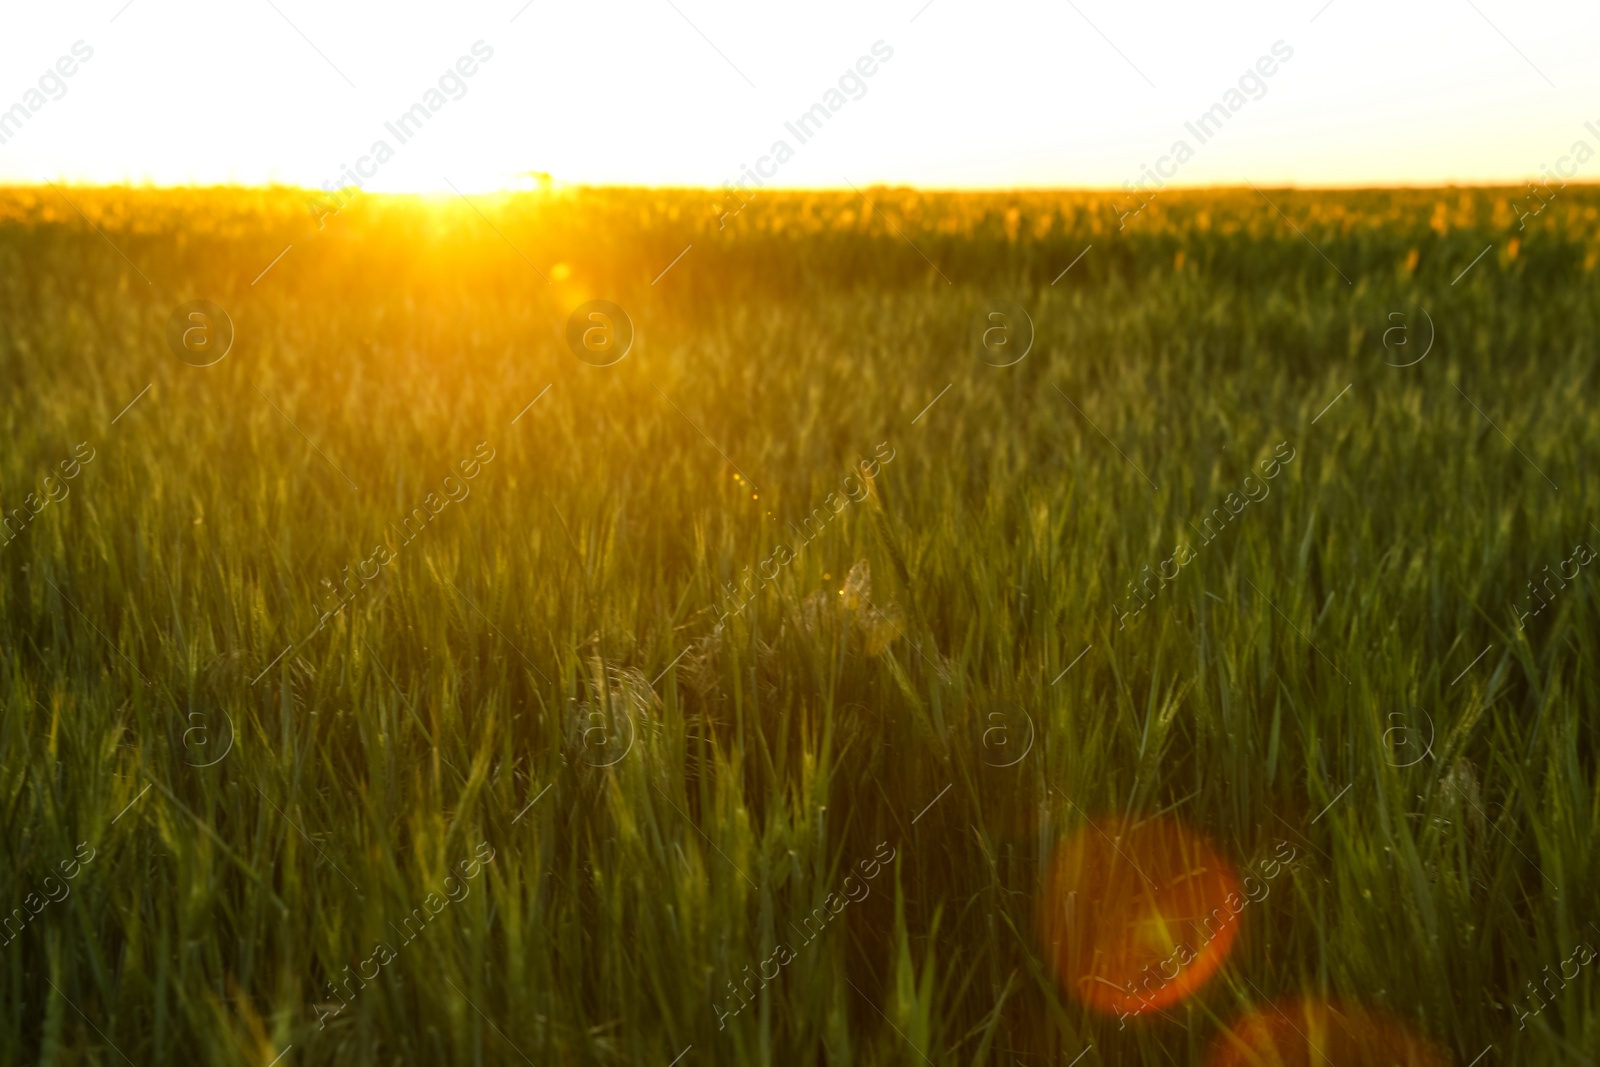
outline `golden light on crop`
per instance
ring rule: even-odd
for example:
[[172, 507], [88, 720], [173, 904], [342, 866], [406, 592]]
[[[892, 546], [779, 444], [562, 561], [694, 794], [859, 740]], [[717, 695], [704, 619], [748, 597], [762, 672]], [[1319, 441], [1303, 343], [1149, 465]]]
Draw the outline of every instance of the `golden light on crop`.
[[1346, 1067], [1445, 1067], [1450, 1061], [1438, 1048], [1399, 1022], [1362, 1007], [1310, 999], [1297, 999], [1276, 1003], [1248, 1015], [1218, 1037], [1206, 1067], [1314, 1067], [1331, 1063]]
[[1159, 1010], [1185, 999], [1201, 987], [1225, 961], [1238, 933], [1243, 904], [1233, 866], [1203, 839], [1174, 820], [1159, 817], [1142, 820], [1114, 816], [1092, 821], [1060, 844], [1049, 864], [1040, 899], [1040, 933], [1044, 951], [1065, 990], [1094, 1010], [1128, 1016]]

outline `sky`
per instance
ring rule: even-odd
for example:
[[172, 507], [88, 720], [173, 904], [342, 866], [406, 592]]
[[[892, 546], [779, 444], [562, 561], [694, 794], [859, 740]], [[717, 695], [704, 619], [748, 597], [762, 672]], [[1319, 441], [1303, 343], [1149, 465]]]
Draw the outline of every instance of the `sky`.
[[[517, 1], [324, 5], [305, 0], [92, 0], [83, 4], [14, 6], [0, 48], [0, 183], [348, 185], [358, 179], [368, 191], [481, 191], [530, 187], [541, 173], [558, 183], [720, 186], [759, 164], [767, 187], [902, 185], [942, 188], [1121, 187], [1158, 163], [1167, 185], [1367, 185], [1525, 182], [1581, 140], [1600, 148], [1600, 65], [1592, 62], [1600, 4], [1555, 3], [1532, 7], [1509, 0], [1247, 0], [1226, 5], [1098, 0], [879, 0], [756, 5], [708, 0]], [[1218, 104], [1211, 126], [1187, 128]], [[389, 129], [416, 105], [411, 125]]]

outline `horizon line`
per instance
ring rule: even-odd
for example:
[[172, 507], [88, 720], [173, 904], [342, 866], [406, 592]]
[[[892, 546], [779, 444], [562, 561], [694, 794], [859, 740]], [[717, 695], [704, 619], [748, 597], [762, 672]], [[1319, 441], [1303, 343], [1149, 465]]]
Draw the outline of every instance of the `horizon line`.
[[[86, 190], [161, 191], [280, 191], [328, 196], [354, 189], [368, 196], [405, 197], [458, 196], [457, 192], [444, 188], [395, 190], [370, 190], [358, 185], [348, 185], [332, 190], [286, 182], [214, 182], [210, 183], [102, 182], [45, 181], [0, 181], [0, 191], [49, 189], [55, 187]], [[764, 185], [750, 193], [846, 193], [858, 196], [861, 189], [947, 194], [1061, 193], [1129, 194], [1127, 188], [1097, 185], [923, 185], [900, 182], [878, 182], [861, 185]], [[1297, 182], [1259, 183], [1261, 188], [1314, 192], [1481, 190], [1523, 188], [1529, 181], [1497, 179], [1375, 183], [1371, 182]], [[724, 186], [675, 183], [567, 182], [530, 175], [539, 187], [503, 185], [485, 188], [473, 187], [474, 195], [541, 195], [585, 191], [724, 192]], [[1246, 178], [1239, 183], [1173, 184], [1146, 193], [1247, 191], [1256, 187]], [[1567, 180], [1561, 187], [1600, 187], [1600, 178], [1592, 181]]]

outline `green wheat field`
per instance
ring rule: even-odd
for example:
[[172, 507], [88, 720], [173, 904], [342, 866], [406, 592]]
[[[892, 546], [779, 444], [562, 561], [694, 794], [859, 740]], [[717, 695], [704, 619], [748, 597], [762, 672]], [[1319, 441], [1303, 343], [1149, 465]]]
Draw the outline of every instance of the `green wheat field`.
[[[709, 191], [571, 190], [465, 198], [356, 195], [337, 210], [303, 190], [0, 190], [0, 1064], [74, 1064], [782, 1064], [1596, 1063], [1600, 1058], [1600, 623], [1597, 618], [1600, 191], [1573, 185], [1525, 218], [1515, 190], [1165, 192], [1134, 216], [1110, 194], [762, 193], [731, 215]], [[1053, 899], [1052, 856], [1074, 834], [1155, 819], [1182, 824], [1241, 872], [1293, 854], [1259, 886], [1216, 973], [1176, 1002], [1122, 1017], [1087, 1004], [1040, 916], [1127, 902]], [[1304, 999], [1337, 1004], [1396, 1035], [1383, 1053], [1246, 1055], [1239, 1021]], [[201, 299], [225, 309], [234, 333], [223, 359], [202, 367], [168, 343], [176, 308]], [[634, 336], [620, 361], [569, 345], [572, 312], [593, 299], [621, 307]], [[982, 342], [997, 305], [1023, 311], [1009, 313], [1003, 360]]]

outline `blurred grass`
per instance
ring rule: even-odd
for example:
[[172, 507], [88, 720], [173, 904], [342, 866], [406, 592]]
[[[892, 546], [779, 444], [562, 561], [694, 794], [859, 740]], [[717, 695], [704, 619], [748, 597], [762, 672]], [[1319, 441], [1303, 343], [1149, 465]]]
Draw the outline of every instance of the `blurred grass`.
[[[1600, 1024], [1588, 969], [1521, 1031], [1511, 1004], [1581, 941], [1597, 942], [1596, 599], [1589, 568], [1522, 631], [1509, 605], [1595, 531], [1597, 192], [1572, 185], [1520, 230], [1506, 190], [1302, 192], [1256, 191], [1166, 193], [1119, 231], [1112, 197], [1084, 194], [761, 194], [719, 231], [710, 192], [600, 190], [477, 198], [360, 197], [317, 229], [298, 190], [11, 190], [0, 193], [0, 502], [8, 513], [84, 441], [96, 456], [0, 553], [0, 906], [15, 907], [85, 841], [96, 857], [0, 954], [0, 1062], [265, 1064], [354, 1062], [667, 1064], [716, 1063], [1068, 1063], [1192, 1063], [1243, 1010], [1283, 995], [1343, 996], [1400, 1018], [1465, 1064], [1493, 1042], [1493, 1063], [1595, 1062]], [[1041, 867], [1054, 841], [1092, 815], [1124, 811], [1177, 814], [1244, 866], [1289, 839], [1301, 857], [1256, 906], [1227, 968], [1187, 1005], [1119, 1029], [1062, 994], [1033, 932]], [[1296, 460], [1124, 630], [1110, 609], [1282, 441]], [[897, 859], [723, 1031], [712, 1008], [883, 841]], [[316, 631], [322, 581], [338, 582], [483, 441], [496, 456], [344, 612]], [[720, 599], [884, 441], [895, 451], [872, 485], [719, 632]], [[639, 333], [633, 352], [609, 369], [579, 363], [562, 341], [568, 313], [593, 297], [625, 306]], [[228, 309], [238, 338], [216, 367], [184, 366], [163, 345], [171, 309], [201, 297]], [[968, 322], [992, 298], [1021, 303], [1038, 329], [1028, 358], [1001, 370], [974, 358]], [[496, 851], [467, 894], [401, 948], [391, 930], [484, 840]], [[1026, 709], [1038, 733], [1027, 759], [1002, 769], [980, 739], [995, 701]], [[397, 955], [323, 1030], [314, 1005], [381, 940]], [[1424, 308], [1438, 334], [1426, 361], [1396, 370], [1379, 338], [1401, 310], [1421, 352]], [[1434, 727], [1431, 756], [1397, 745], [1425, 713]], [[859, 560], [871, 570], [870, 603], [839, 593]]]

